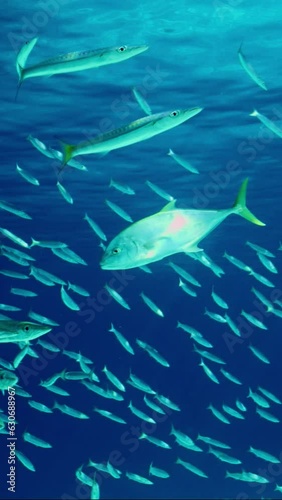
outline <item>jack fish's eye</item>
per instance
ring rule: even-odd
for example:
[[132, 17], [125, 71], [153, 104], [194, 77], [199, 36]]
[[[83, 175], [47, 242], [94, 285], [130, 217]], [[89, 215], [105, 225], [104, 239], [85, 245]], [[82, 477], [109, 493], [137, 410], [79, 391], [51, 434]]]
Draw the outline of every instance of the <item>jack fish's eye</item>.
[[27, 332], [29, 331], [29, 326], [27, 325], [24, 326], [24, 331]]
[[122, 46], [118, 48], [118, 52], [123, 52], [128, 48], [126, 46]]
[[117, 247], [118, 248], [114, 248], [112, 251], [112, 254], [116, 255], [117, 253], [118, 255], [121, 251], [121, 249]]
[[170, 117], [175, 117], [179, 115], [179, 111], [177, 110], [174, 111], [170, 113]]

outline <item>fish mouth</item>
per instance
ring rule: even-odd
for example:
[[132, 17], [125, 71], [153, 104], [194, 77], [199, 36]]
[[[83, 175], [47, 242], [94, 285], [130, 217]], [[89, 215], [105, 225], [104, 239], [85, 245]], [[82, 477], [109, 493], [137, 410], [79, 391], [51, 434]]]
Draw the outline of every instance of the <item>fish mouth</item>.
[[109, 263], [107, 264], [108, 263], [103, 260], [100, 261], [100, 266], [102, 270], [111, 270], [112, 268]]
[[187, 114], [189, 118], [191, 118], [196, 115], [200, 113], [204, 108], [198, 107], [194, 107], [196, 108], [185, 109], [183, 110], [185, 117]]
[[47, 326], [43, 326], [42, 324], [42, 328], [40, 325], [40, 329], [39, 327], [38, 332], [43, 333], [41, 334], [45, 334], [51, 331], [53, 327], [49, 325]]
[[102, 270], [110, 270], [108, 271], [115, 270], [119, 270], [124, 269], [120, 267], [115, 265], [116, 264], [111, 264], [110, 262], [106, 262], [108, 261], [102, 259], [100, 262], [100, 266]]
[[142, 45], [138, 46], [134, 46], [131, 48], [133, 52], [134, 51], [137, 54], [141, 53], [149, 49], [149, 46], [147, 45]]

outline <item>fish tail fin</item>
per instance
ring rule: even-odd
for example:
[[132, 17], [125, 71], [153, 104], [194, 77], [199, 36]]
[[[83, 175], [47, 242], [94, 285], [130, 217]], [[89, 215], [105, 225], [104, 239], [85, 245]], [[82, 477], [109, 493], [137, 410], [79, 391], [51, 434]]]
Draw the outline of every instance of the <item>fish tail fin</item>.
[[38, 245], [39, 241], [38, 241], [31, 237], [32, 242], [30, 246], [30, 248], [34, 246]]
[[29, 41], [24, 44], [18, 53], [16, 61], [16, 68], [19, 78], [19, 80], [16, 93], [15, 100], [16, 101], [21, 86], [24, 79], [24, 73], [26, 62], [32, 50], [37, 42], [38, 38], [36, 37]]
[[62, 171], [66, 165], [72, 158], [74, 149], [75, 149], [75, 146], [65, 143], [64, 142], [60, 140], [61, 148], [62, 146], [63, 159], [60, 171]]
[[[16, 103], [20, 89], [23, 82], [23, 77], [21, 73], [21, 77], [20, 75], [16, 90], [15, 99], [14, 99]], [[23, 71], [23, 68], [21, 68], [21, 71]]]
[[241, 186], [238, 194], [234, 204], [233, 205], [234, 211], [239, 215], [249, 221], [257, 225], [261, 226], [265, 226], [265, 223], [256, 218], [256, 216], [247, 208], [246, 203], [246, 195], [248, 182], [248, 178], [246, 178], [243, 182]]
[[55, 400], [53, 404], [52, 410], [53, 409], [59, 409], [59, 407], [57, 401]]
[[239, 53], [237, 54], [241, 54], [242, 52], [243, 41], [241, 41], [240, 45], [237, 52]]
[[64, 368], [60, 374], [60, 378], [63, 380], [65, 380], [65, 374], [67, 373], [67, 369], [65, 367], [65, 370]]
[[19, 51], [16, 62], [16, 67], [19, 79], [18, 82], [15, 97], [15, 103], [17, 100], [18, 94], [21, 86], [23, 82], [24, 74], [24, 68], [23, 63], [20, 63], [21, 59], [21, 55], [23, 48]]

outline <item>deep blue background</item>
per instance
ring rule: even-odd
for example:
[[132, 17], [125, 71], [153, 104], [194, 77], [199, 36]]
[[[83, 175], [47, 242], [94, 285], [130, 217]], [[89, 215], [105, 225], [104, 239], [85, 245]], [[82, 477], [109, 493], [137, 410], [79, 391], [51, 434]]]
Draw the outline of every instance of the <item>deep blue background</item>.
[[[224, 340], [225, 327], [203, 315], [204, 307], [220, 312], [210, 297], [212, 286], [229, 304], [229, 314], [235, 320], [242, 308], [250, 312], [255, 310], [250, 290], [253, 285], [268, 296], [271, 291], [234, 267], [222, 257], [225, 250], [241, 259], [280, 287], [280, 278], [264, 269], [255, 254], [245, 243], [248, 238], [276, 253], [275, 265], [281, 271], [279, 247], [281, 215], [281, 142], [249, 115], [255, 107], [270, 118], [281, 117], [281, 7], [273, 0], [264, 3], [254, 0], [185, 2], [135, 1], [93, 3], [88, 0], [57, 1], [52, 16], [38, 14], [52, 2], [23, 2], [15, 0], [1, 3], [2, 32], [1, 45], [1, 199], [12, 202], [33, 216], [29, 222], [1, 210], [1, 226], [24, 238], [63, 240], [88, 262], [88, 267], [65, 263], [43, 248], [31, 249], [38, 266], [86, 288], [94, 298], [113, 275], [100, 270], [99, 263], [102, 254], [98, 239], [83, 219], [85, 211], [97, 221], [110, 239], [128, 225], [104, 204], [106, 198], [121, 205], [136, 220], [158, 211], [166, 203], [143, 184], [148, 178], [177, 198], [179, 207], [197, 207], [198, 190], [206, 194], [215, 186], [216, 194], [208, 197], [207, 209], [231, 207], [243, 178], [250, 177], [248, 203], [253, 212], [267, 224], [262, 229], [238, 217], [230, 217], [200, 245], [226, 272], [221, 278], [187, 256], [179, 254], [172, 259], [193, 274], [203, 284], [195, 300], [179, 290], [177, 277], [164, 261], [151, 265], [151, 276], [137, 269], [130, 271], [131, 280], [121, 293], [132, 308], [128, 312], [113, 301], [88, 324], [61, 302], [59, 287], [47, 287], [35, 281], [17, 281], [1, 276], [1, 302], [20, 306], [23, 312], [13, 314], [16, 319], [26, 319], [29, 308], [60, 322], [53, 332], [56, 336], [70, 320], [76, 322], [81, 333], [70, 339], [66, 349], [80, 351], [92, 359], [103, 386], [108, 385], [101, 371], [105, 364], [125, 382], [131, 369], [154, 388], [180, 405], [182, 412], [174, 413], [163, 423], [158, 424], [155, 436], [170, 442], [172, 450], [164, 450], [142, 440], [136, 452], [130, 452], [131, 446], [121, 442], [121, 435], [141, 423], [126, 409], [130, 400], [146, 412], [142, 394], [128, 386], [124, 403], [106, 400], [88, 391], [77, 382], [59, 382], [71, 392], [70, 398], [57, 397], [39, 386], [40, 381], [63, 369], [77, 370], [75, 362], [60, 354], [21, 384], [36, 400], [52, 406], [54, 399], [87, 413], [92, 418], [81, 421], [56, 412], [48, 416], [29, 407], [26, 398], [16, 397], [18, 449], [24, 452], [36, 466], [36, 473], [29, 472], [18, 462], [16, 498], [87, 498], [76, 482], [75, 470], [90, 458], [97, 462], [106, 461], [113, 450], [118, 450], [125, 459], [120, 469], [147, 476], [150, 462], [169, 471], [171, 476], [169, 480], [154, 479], [154, 486], [139, 485], [125, 478], [102, 480], [101, 498], [235, 498], [280, 497], [274, 490], [275, 483], [282, 484], [282, 469], [272, 467], [247, 452], [250, 445], [278, 456], [282, 453], [281, 425], [268, 422], [256, 415], [254, 402], [246, 398], [249, 385], [254, 391], [259, 384], [281, 397], [281, 320], [273, 315], [265, 319], [269, 331], [254, 329], [252, 336], [230, 352]], [[75, 143], [84, 139], [85, 133], [96, 134], [101, 119], [109, 118], [116, 128], [144, 115], [132, 98], [121, 109], [115, 102], [130, 94], [133, 86], [144, 87], [144, 77], [157, 70], [160, 78], [152, 81], [146, 97], [154, 112], [198, 106], [206, 108], [201, 114], [184, 124], [149, 141], [115, 151], [103, 158], [83, 156], [88, 173], [67, 168], [60, 180], [73, 196], [74, 205], [67, 204], [56, 188], [57, 174], [53, 162], [41, 155], [26, 139], [29, 133], [54, 147], [59, 147], [57, 137]], [[34, 36], [40, 36], [27, 64], [66, 52], [126, 44], [149, 44], [148, 51], [123, 63], [79, 73], [27, 80], [20, 91], [18, 102], [14, 102], [17, 79], [15, 67], [16, 54], [22, 43]], [[241, 459], [245, 470], [260, 473], [267, 470], [271, 482], [266, 488], [223, 478], [226, 471], [241, 471], [240, 467], [223, 463], [207, 453], [194, 453], [174, 445], [169, 433], [172, 424], [195, 439], [199, 432], [231, 444], [230, 454]], [[219, 366], [205, 361], [220, 378], [220, 385], [213, 384], [198, 365], [200, 358], [193, 352], [190, 337], [176, 327], [177, 320], [195, 326], [214, 344], [214, 352], [226, 360], [226, 369], [242, 380], [242, 386], [233, 385], [219, 373]], [[231, 419], [231, 425], [225, 425], [214, 418], [207, 409], [209, 402], [218, 408], [224, 403], [234, 406], [237, 397], [247, 405], [246, 420]], [[243, 52], [270, 89], [267, 93], [255, 85], [240, 66], [236, 51], [243, 40]], [[169, 370], [158, 365], [135, 345], [137, 337], [156, 347], [171, 363]], [[167, 156], [169, 146], [199, 168], [200, 175], [192, 175]], [[135, 357], [128, 354], [108, 331], [111, 322], [127, 337], [136, 350]], [[1, 435], [1, 499], [6, 496], [7, 451], [5, 435]], [[177, 455], [206, 471], [210, 479], [202, 479], [175, 465]], [[53, 449], [40, 449], [22, 441], [21, 435], [26, 430], [53, 444]], [[229, 162], [238, 162], [238, 170], [228, 177], [224, 187], [216, 187], [211, 173], [225, 172]], [[94, 406], [110, 410], [127, 420], [127, 426], [121, 426], [91, 411]], [[155, 316], [138, 297], [141, 291], [150, 296], [165, 313], [165, 320]], [[137, 196], [126, 196], [108, 187], [111, 177], [134, 188]], [[39, 294], [37, 298], [26, 299], [8, 294], [11, 286], [31, 288]], [[16, 163], [40, 179], [40, 188], [30, 185], [16, 173]], [[250, 342], [264, 352], [272, 363], [267, 366], [254, 357], [248, 347]], [[19, 350], [16, 346], [1, 344], [1, 356], [12, 361]], [[0, 267], [26, 271], [2, 258]], [[281, 407], [273, 404], [269, 410], [281, 418]], [[1, 409], [7, 410], [7, 395], [1, 397]], [[22, 365], [32, 367], [32, 358], [26, 357]], [[10, 245], [9, 240], [2, 238], [1, 243]]]

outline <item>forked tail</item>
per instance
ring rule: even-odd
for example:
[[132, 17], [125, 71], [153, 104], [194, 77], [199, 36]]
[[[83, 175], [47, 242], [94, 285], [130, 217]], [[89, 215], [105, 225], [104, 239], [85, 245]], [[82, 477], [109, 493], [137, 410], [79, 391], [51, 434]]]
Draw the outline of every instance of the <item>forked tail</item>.
[[15, 101], [17, 100], [17, 97], [21, 86], [24, 79], [24, 73], [26, 62], [32, 50], [37, 42], [38, 38], [36, 37], [25, 43], [18, 53], [16, 61], [16, 67], [19, 78], [19, 79], [16, 92]]
[[60, 142], [62, 149], [63, 156], [60, 172], [64, 169], [67, 164], [72, 158], [73, 152], [75, 148], [75, 146], [65, 143], [64, 142], [60, 140], [59, 142]]
[[246, 178], [243, 182], [241, 186], [238, 194], [234, 204], [233, 203], [234, 212], [241, 216], [247, 220], [257, 225], [262, 226], [266, 226], [264, 225], [266, 224], [261, 221], [247, 208], [246, 203], [246, 195], [248, 182], [248, 178]]

